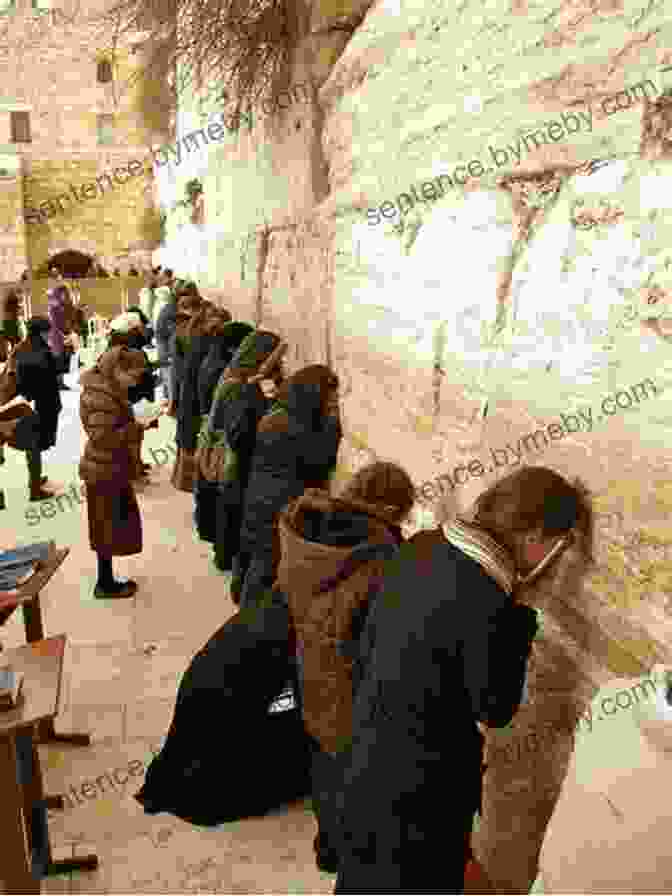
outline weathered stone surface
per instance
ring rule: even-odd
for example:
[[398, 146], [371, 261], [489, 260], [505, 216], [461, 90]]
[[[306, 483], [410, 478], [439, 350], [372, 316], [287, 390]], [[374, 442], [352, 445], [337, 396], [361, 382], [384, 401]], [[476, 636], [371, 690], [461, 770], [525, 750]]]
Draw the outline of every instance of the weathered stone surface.
[[[0, 178], [0, 239], [9, 252], [0, 254], [0, 281], [16, 280], [26, 268], [39, 266], [50, 256], [71, 249], [94, 255], [110, 270], [124, 264], [146, 264], [156, 243], [156, 224], [151, 193], [153, 174], [148, 145], [161, 139], [160, 127], [165, 130], [166, 120], [157, 123], [165, 94], [157, 85], [136, 84], [133, 89], [122, 88], [137, 62], [126, 47], [117, 49], [113, 83], [98, 84], [96, 62], [105, 56], [101, 26], [90, 19], [101, 9], [98, 1], [87, 2], [84, 12], [66, 2], [67, 10], [45, 15], [32, 12], [30, 3], [19, 2], [18, 8], [0, 16], [0, 80], [3, 94], [0, 104], [0, 153], [20, 164], [22, 201], [17, 205], [10, 184]], [[10, 107], [29, 109], [32, 143], [10, 144]], [[63, 211], [52, 215], [42, 226], [32, 222], [25, 226], [22, 211], [63, 195], [71, 197], [62, 202]], [[104, 190], [95, 186], [95, 178], [125, 166], [134, 159], [144, 166], [145, 171], [121, 184], [104, 181]], [[114, 115], [115, 139], [113, 145], [97, 145], [97, 113]], [[96, 195], [81, 202], [73, 200], [69, 190], [93, 182]], [[150, 249], [132, 249], [133, 245], [151, 239]]]
[[[541, 748], [500, 750], [503, 733], [490, 733], [484, 817], [475, 846], [499, 892], [525, 892], [536, 874], [536, 858], [568, 761], [576, 718], [599, 685], [617, 675], [633, 675], [670, 656], [669, 481], [670, 458], [669, 321], [672, 316], [669, 246], [669, 108], [663, 92], [672, 82], [660, 69], [672, 58], [672, 43], [663, 8], [606, 2], [578, 11], [574, 4], [466, 4], [451, 10], [438, 0], [422, 4], [380, 3], [371, 8], [318, 93], [320, 106], [305, 105], [271, 141], [257, 124], [251, 139], [241, 134], [233, 154], [218, 149], [206, 166], [213, 211], [207, 226], [226, 232], [196, 273], [213, 286], [231, 286], [230, 307], [250, 308], [250, 281], [231, 277], [241, 264], [234, 252], [263, 224], [271, 228], [266, 243], [258, 240], [246, 273], [256, 268], [261, 323], [279, 327], [292, 343], [291, 367], [327, 358], [341, 377], [345, 437], [336, 481], [377, 456], [399, 461], [419, 485], [442, 477], [444, 494], [420, 498], [406, 531], [467, 508], [480, 491], [524, 463], [543, 464], [589, 485], [598, 514], [595, 567], [580, 585], [576, 557], [568, 554], [552, 577], [523, 598], [546, 612], [544, 630], [530, 662], [530, 703], [515, 717], [516, 738], [537, 730]], [[433, 197], [420, 186], [478, 158], [489, 171]], [[400, 199], [406, 213], [370, 224], [385, 203], [414, 188], [418, 200]], [[444, 477], [478, 460], [485, 470], [452, 488]], [[592, 426], [570, 423], [592, 410]], [[612, 159], [611, 164], [593, 171], [589, 162]], [[644, 396], [639, 385], [648, 379], [656, 387]], [[325, 62], [321, 56], [315, 70], [322, 83]]]

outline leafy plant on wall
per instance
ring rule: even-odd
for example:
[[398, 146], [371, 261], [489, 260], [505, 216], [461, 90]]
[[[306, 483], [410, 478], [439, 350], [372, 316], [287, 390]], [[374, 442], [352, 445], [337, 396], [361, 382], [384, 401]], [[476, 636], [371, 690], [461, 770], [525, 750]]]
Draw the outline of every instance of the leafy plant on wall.
[[184, 209], [191, 211], [190, 218], [193, 223], [197, 223], [197, 218], [199, 210], [202, 212], [202, 201], [204, 193], [204, 189], [200, 178], [194, 178], [185, 183], [185, 198], [175, 202], [173, 206], [173, 210]]
[[178, 97], [188, 88], [197, 93], [214, 82], [231, 87], [241, 110], [258, 104], [264, 99], [272, 100], [275, 109], [280, 93], [290, 86], [297, 48], [308, 33], [310, 24], [307, 6], [294, 0], [220, 0], [214, 3], [203, 3], [199, 0], [117, 0], [94, 18], [113, 32], [115, 41], [120, 42], [139, 32], [145, 35], [142, 47], [145, 60], [142, 73], [136, 73], [133, 77], [141, 77], [149, 83], [163, 84], [176, 76], [175, 87]]

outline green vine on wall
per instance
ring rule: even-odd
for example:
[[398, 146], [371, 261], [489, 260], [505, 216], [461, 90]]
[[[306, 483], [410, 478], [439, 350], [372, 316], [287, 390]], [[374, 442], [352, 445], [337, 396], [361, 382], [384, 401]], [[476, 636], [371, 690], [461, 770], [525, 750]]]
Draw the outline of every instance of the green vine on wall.
[[193, 178], [186, 183], [185, 188], [185, 198], [174, 202], [173, 209], [182, 208], [193, 208], [199, 196], [205, 192], [201, 180], [198, 178]]

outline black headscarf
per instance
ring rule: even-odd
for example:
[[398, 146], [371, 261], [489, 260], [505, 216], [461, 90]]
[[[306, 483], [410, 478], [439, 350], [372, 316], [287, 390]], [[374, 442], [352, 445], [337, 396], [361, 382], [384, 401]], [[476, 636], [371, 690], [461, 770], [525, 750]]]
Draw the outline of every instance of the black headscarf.
[[209, 413], [213, 398], [215, 389], [224, 370], [230, 363], [235, 353], [245, 338], [255, 330], [253, 326], [243, 322], [231, 322], [224, 327], [222, 333], [216, 337], [204, 362], [199, 373], [198, 391], [199, 395], [200, 413], [204, 415]]

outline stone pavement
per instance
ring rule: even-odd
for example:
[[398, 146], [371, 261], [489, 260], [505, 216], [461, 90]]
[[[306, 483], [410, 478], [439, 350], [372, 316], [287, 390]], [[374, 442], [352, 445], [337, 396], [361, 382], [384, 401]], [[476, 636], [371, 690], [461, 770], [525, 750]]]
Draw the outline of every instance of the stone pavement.
[[[308, 803], [298, 803], [265, 817], [227, 824], [215, 829], [198, 829], [169, 815], [147, 816], [132, 797], [142, 784], [144, 769], [168, 730], [179, 680], [194, 653], [235, 610], [228, 593], [229, 576], [220, 574], [209, 560], [210, 549], [192, 534], [192, 498], [170, 486], [171, 463], [154, 469], [151, 484], [140, 495], [145, 547], [141, 556], [117, 559], [114, 571], [138, 580], [139, 589], [135, 599], [103, 602], [92, 599], [96, 563], [88, 545], [85, 507], [64, 502], [54, 516], [29, 523], [24, 514], [28, 506], [24, 457], [8, 449], [6, 465], [0, 469], [8, 507], [0, 521], [0, 543], [7, 544], [54, 538], [59, 545], [71, 545], [71, 555], [46, 589], [42, 600], [46, 634], [68, 633], [62, 715], [58, 719], [57, 729], [91, 731], [92, 747], [40, 746], [48, 791], [66, 795], [66, 811], [50, 813], [52, 840], [60, 858], [64, 849], [78, 853], [94, 846], [101, 859], [99, 871], [47, 879], [44, 892], [129, 893], [138, 892], [331, 893], [334, 879], [315, 868], [312, 846], [316, 826]], [[77, 465], [83, 440], [78, 414], [79, 391], [62, 392], [64, 404], [57, 448], [45, 454], [45, 475], [68, 486], [77, 480]], [[175, 420], [162, 418], [159, 430], [148, 433], [144, 454], [148, 463], [153, 459], [148, 451], [174, 442]], [[5, 649], [25, 643], [21, 617], [16, 613], [0, 633]], [[224, 774], [236, 774], [236, 768], [223, 769]]]

